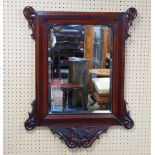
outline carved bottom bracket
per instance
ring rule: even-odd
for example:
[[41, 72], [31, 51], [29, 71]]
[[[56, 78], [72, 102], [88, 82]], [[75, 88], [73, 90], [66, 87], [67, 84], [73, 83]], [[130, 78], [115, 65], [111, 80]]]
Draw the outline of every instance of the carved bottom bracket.
[[60, 139], [63, 139], [69, 148], [82, 147], [89, 147], [93, 144], [94, 140], [98, 139], [100, 134], [104, 133], [108, 130], [108, 126], [90, 126], [74, 127], [70, 127], [60, 126], [58, 127], [49, 127], [50, 129], [53, 133], [57, 133], [60, 137]]
[[[104, 133], [108, 130], [109, 126], [82, 126], [78, 127], [68, 126], [55, 126], [57, 127], [50, 126], [49, 128], [53, 133], [57, 133], [60, 137], [60, 139], [63, 139], [69, 148], [82, 147], [90, 147], [96, 139], [98, 139], [100, 134]], [[32, 110], [29, 114], [29, 116], [25, 122], [24, 124], [27, 131], [28, 130], [32, 130], [35, 128], [36, 124], [35, 115], [36, 101], [34, 100], [32, 104]], [[125, 128], [130, 129], [134, 126], [134, 122], [130, 116], [130, 113], [127, 111], [126, 106], [127, 102], [125, 100], [125, 115], [124, 120], [122, 124], [123, 124]]]

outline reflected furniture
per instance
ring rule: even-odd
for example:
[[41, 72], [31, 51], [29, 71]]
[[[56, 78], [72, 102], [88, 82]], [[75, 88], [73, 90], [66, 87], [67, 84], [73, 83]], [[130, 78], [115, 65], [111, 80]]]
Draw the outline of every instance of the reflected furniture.
[[[54, 33], [54, 34], [56, 38], [56, 42], [55, 47], [50, 47], [51, 45], [49, 44], [50, 51], [51, 55], [51, 59], [53, 60], [52, 69], [52, 73], [53, 77], [66, 76], [62, 72], [60, 76], [60, 70], [63, 69], [68, 69], [68, 65], [67, 65], [63, 63], [63, 66], [62, 63], [63, 61], [67, 61], [68, 59], [68, 57], [79, 57], [83, 58], [84, 56], [84, 35], [82, 32], [82, 30], [79, 30], [78, 27], [66, 27], [65, 25], [61, 26], [57, 25], [59, 26], [55, 26]], [[53, 24], [49, 25], [51, 24], [48, 25], [49, 29], [53, 29]], [[60, 64], [61, 62], [61, 66]]]
[[109, 101], [110, 91], [109, 85], [110, 83], [110, 77], [104, 77], [100, 78], [93, 78], [92, 80], [93, 84], [92, 95], [96, 102], [102, 107], [105, 105], [106, 106], [107, 106], [110, 100]]
[[[75, 83], [83, 86], [83, 90], [84, 102], [86, 105], [88, 101], [88, 72], [87, 59], [83, 58], [74, 57], [70, 57], [68, 58], [69, 64], [69, 83]], [[70, 97], [71, 99], [72, 107], [77, 107], [82, 105], [80, 104], [82, 104], [80, 99], [79, 92], [78, 90], [73, 90], [71, 93], [71, 97]]]
[[92, 74], [94, 74], [98, 77], [110, 77], [110, 69], [89, 69], [89, 73]]
[[[87, 107], [84, 101], [84, 93], [83, 91], [84, 89], [82, 85], [74, 83], [64, 83], [66, 84], [61, 84], [60, 87], [63, 92], [63, 112], [66, 108], [66, 106], [70, 106], [68, 105], [72, 103], [72, 101], [69, 100], [69, 93], [74, 91], [77, 90], [79, 94], [80, 98], [80, 103], [81, 101], [83, 110], [87, 110]], [[71, 103], [69, 103], [70, 101]]]
[[[92, 74], [92, 76], [95, 75], [97, 77], [110, 77], [110, 69], [106, 69], [105, 68], [101, 69], [89, 69], [89, 74]], [[95, 92], [94, 94], [94, 90], [95, 90], [93, 85], [93, 81], [91, 78], [89, 82], [89, 88], [91, 89], [89, 89], [92, 95], [93, 97], [93, 95], [97, 96]], [[109, 95], [107, 96], [106, 94], [106, 98], [107, 98], [111, 97]], [[97, 98], [98, 103], [99, 101]], [[109, 101], [109, 99], [106, 100]], [[100, 97], [96, 97], [98, 98]], [[107, 103], [108, 105], [108, 102]]]

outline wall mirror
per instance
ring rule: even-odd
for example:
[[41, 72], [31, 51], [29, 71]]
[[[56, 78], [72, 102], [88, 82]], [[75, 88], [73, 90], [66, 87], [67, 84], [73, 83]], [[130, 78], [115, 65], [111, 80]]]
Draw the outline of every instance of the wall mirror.
[[125, 12], [109, 12], [105, 13], [85, 12], [62, 12], [36, 11], [30, 6], [24, 8], [23, 13], [28, 22], [29, 26], [32, 30], [32, 37], [35, 41], [36, 57], [36, 98], [32, 104], [32, 110], [25, 122], [25, 127], [27, 130], [31, 130], [38, 126], [48, 126], [53, 133], [57, 133], [66, 143], [70, 148], [81, 147], [90, 147], [94, 141], [101, 133], [106, 132], [109, 127], [115, 125], [123, 125], [125, 128], [130, 129], [135, 125], [126, 108], [126, 103], [124, 100], [124, 79], [125, 57], [125, 41], [129, 36], [128, 31], [133, 21], [137, 16], [137, 10], [134, 8], [130, 8]]

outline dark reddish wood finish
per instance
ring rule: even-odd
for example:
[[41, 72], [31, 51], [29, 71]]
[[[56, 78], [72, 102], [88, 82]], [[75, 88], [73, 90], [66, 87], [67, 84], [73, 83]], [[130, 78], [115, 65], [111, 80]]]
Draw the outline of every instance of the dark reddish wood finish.
[[[130, 8], [125, 12], [108, 12], [104, 13], [84, 12], [40, 12], [36, 12], [32, 10], [29, 12], [34, 14], [36, 18], [31, 18], [31, 26], [34, 33], [36, 44], [36, 99], [35, 120], [37, 126], [47, 126], [54, 127], [54, 131], [56, 131], [56, 128], [60, 126], [63, 127], [63, 126], [73, 128], [73, 127], [92, 126], [97, 128], [101, 126], [124, 125], [127, 129], [132, 128], [134, 124], [128, 113], [126, 109], [126, 105], [124, 99], [124, 79], [125, 57], [125, 41], [128, 36], [128, 30], [131, 25], [133, 20], [137, 17], [137, 12], [135, 8]], [[49, 115], [47, 110], [48, 108], [47, 100], [48, 98], [48, 73], [47, 50], [47, 23], [76, 24], [83, 24], [88, 25], [103, 24], [111, 27], [113, 34], [113, 53], [112, 58], [113, 62], [112, 75], [112, 114], [55, 114]], [[66, 134], [60, 133], [58, 134], [62, 137]], [[28, 11], [29, 8], [25, 10]], [[62, 139], [67, 139], [66, 137]]]

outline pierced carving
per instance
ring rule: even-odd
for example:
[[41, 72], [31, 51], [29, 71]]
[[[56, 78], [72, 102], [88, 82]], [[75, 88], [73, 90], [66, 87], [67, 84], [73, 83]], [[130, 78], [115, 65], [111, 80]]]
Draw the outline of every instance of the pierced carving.
[[34, 100], [32, 104], [30, 105], [32, 105], [32, 109], [31, 113], [27, 113], [29, 114], [29, 116], [25, 122], [24, 125], [27, 131], [28, 130], [33, 130], [34, 129], [36, 125], [35, 114], [36, 105], [36, 101]]
[[130, 26], [132, 26], [133, 19], [134, 20], [137, 16], [137, 10], [134, 8], [133, 7], [129, 8], [126, 12], [126, 17], [128, 21], [128, 24], [126, 32], [126, 39], [129, 39], [127, 38], [132, 36], [129, 34], [128, 33]]
[[23, 13], [28, 22], [29, 29], [30, 28], [31, 28], [33, 33], [31, 35], [34, 40], [35, 38], [35, 19], [36, 13], [34, 9], [32, 7], [28, 6], [24, 8]]
[[125, 128], [129, 129], [133, 128], [134, 124], [134, 122], [132, 118], [130, 116], [130, 111], [127, 111], [126, 105], [129, 104], [125, 101], [124, 100], [125, 106], [125, 114], [124, 123], [123, 124]]
[[94, 140], [98, 139], [100, 134], [104, 133], [108, 130], [108, 126], [88, 126], [74, 127], [70, 127], [60, 126], [58, 127], [49, 127], [50, 129], [53, 133], [57, 133], [60, 137], [60, 139], [63, 139], [69, 148], [82, 147], [89, 147], [93, 144]]

